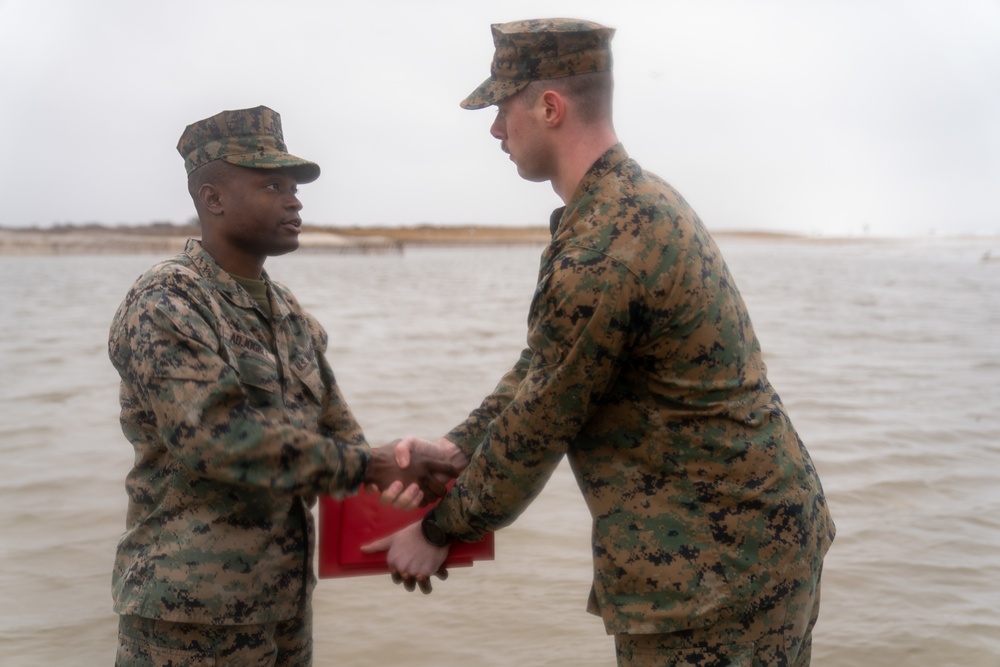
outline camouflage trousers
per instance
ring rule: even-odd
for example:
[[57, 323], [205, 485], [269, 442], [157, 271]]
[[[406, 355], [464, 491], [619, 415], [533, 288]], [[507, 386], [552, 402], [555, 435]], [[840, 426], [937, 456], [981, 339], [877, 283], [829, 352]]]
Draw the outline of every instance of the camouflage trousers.
[[761, 603], [752, 613], [742, 617], [727, 619], [708, 627], [666, 634], [636, 635], [614, 635], [619, 667], [808, 667], [811, 659], [812, 631], [818, 618], [820, 597], [820, 570], [812, 575], [794, 581], [785, 595]]
[[132, 616], [120, 616], [116, 667], [309, 667], [312, 663], [312, 627], [311, 610], [307, 608], [299, 617], [286, 621], [253, 625], [207, 625], [171, 622]]

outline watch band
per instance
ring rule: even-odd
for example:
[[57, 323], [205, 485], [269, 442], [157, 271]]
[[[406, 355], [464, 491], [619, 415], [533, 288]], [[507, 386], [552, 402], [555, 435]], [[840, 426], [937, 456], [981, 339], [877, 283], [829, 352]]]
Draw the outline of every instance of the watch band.
[[421, 522], [421, 531], [424, 538], [428, 543], [436, 547], [441, 548], [447, 546], [451, 543], [452, 539], [434, 519], [434, 510], [432, 509], [425, 514]]

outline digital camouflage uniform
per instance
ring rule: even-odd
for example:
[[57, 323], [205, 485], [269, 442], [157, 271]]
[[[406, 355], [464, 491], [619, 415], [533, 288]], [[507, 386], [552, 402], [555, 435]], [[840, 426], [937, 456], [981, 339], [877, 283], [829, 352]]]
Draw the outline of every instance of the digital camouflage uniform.
[[314, 530], [310, 508], [318, 494], [337, 496], [357, 490], [364, 477], [370, 451], [324, 357], [328, 337], [318, 322], [305, 312], [287, 289], [263, 276], [269, 288], [271, 318], [197, 242], [191, 239], [183, 253], [155, 266], [137, 280], [113, 319], [108, 354], [121, 377], [121, 425], [135, 452], [135, 464], [126, 481], [129, 501], [126, 530], [118, 545], [113, 577], [114, 607], [119, 614], [176, 622], [217, 625], [264, 624], [302, 616], [315, 582], [312, 566]]
[[[747, 627], [768, 617], [769, 610], [817, 583], [823, 557], [835, 533], [815, 468], [768, 378], [746, 307], [715, 243], [695, 213], [672, 187], [633, 162], [620, 144], [607, 151], [584, 176], [569, 204], [551, 216], [552, 240], [542, 255], [538, 282], [529, 313], [527, 348], [490, 397], [447, 437], [472, 458], [469, 466], [433, 515], [445, 532], [468, 541], [513, 522], [537, 494], [566, 454], [593, 517], [594, 581], [588, 610], [603, 617], [607, 632], [625, 637], [685, 632], [710, 626]], [[807, 595], [805, 619], [811, 618], [813, 599]], [[788, 625], [783, 613], [773, 624]]]

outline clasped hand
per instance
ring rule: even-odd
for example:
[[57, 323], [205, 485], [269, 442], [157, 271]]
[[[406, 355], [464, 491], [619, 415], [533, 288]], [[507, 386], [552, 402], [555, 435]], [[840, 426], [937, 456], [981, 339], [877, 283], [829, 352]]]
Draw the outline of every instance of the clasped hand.
[[[419, 522], [415, 522], [395, 533], [362, 547], [364, 553], [387, 551], [387, 563], [394, 583], [402, 583], [407, 591], [413, 591], [417, 586], [425, 595], [432, 591], [430, 577], [434, 575], [443, 580], [447, 578], [447, 571], [443, 565], [449, 552], [449, 547], [435, 547], [424, 539]], [[450, 461], [457, 472], [463, 470], [470, 461], [453, 442], [443, 439], [434, 443], [411, 436], [395, 443], [396, 462], [403, 467], [412, 466], [418, 452]], [[426, 504], [419, 489], [414, 486], [396, 482], [382, 490], [381, 502], [402, 509], [412, 510], [419, 505]]]
[[364, 483], [370, 488], [374, 487], [383, 492], [389, 491], [389, 498], [396, 498], [399, 494], [398, 489], [406, 489], [410, 509], [428, 504], [443, 497], [447, 491], [446, 484], [461, 472], [455, 465], [445, 460], [435, 448], [418, 448], [410, 449], [405, 460], [398, 462], [396, 449], [401, 440], [397, 440], [385, 445], [371, 450], [372, 455], [367, 468]]

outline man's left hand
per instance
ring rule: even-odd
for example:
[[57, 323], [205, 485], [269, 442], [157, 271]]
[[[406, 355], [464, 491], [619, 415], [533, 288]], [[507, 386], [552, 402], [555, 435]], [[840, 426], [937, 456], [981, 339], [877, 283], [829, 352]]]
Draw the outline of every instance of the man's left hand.
[[402, 583], [407, 591], [413, 591], [417, 586], [425, 594], [431, 593], [432, 589], [430, 578], [432, 574], [444, 581], [447, 577], [447, 571], [443, 566], [449, 552], [449, 547], [436, 547], [427, 542], [422, 533], [420, 522], [414, 522], [396, 533], [361, 547], [362, 553], [374, 553], [387, 550], [387, 562], [394, 583]]

